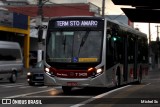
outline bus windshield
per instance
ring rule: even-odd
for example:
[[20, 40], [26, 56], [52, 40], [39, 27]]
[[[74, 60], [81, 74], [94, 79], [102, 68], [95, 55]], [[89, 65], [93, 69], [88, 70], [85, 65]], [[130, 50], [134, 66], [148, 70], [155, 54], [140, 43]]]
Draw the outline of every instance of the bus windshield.
[[49, 31], [47, 38], [46, 51], [46, 61], [49, 62], [69, 63], [83, 63], [100, 62], [101, 59], [100, 59], [102, 47], [102, 31], [93, 31], [89, 30], [83, 31], [62, 31], [56, 31], [52, 30], [54, 31]]

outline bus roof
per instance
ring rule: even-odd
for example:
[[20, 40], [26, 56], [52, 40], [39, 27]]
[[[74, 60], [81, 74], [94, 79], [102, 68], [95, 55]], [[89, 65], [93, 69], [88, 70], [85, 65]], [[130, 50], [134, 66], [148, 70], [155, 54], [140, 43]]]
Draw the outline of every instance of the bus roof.
[[107, 19], [109, 21], [118, 25], [120, 29], [121, 29], [127, 32], [130, 32], [137, 35], [147, 38], [147, 34], [144, 33], [135, 29], [130, 26], [123, 23], [118, 22], [117, 20], [113, 20]]
[[53, 17], [49, 20], [63, 19], [76, 19], [74, 18], [83, 19], [91, 19], [104, 20], [104, 18], [103, 17], [91, 16], [63, 16], [59, 17]]

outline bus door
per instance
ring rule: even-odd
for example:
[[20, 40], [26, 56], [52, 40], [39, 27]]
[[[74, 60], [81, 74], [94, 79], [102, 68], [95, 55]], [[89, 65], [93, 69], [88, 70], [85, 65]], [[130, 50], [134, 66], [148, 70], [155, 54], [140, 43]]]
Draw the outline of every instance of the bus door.
[[138, 53], [138, 41], [136, 37], [135, 40], [135, 45], [134, 58], [134, 74], [133, 72], [134, 79], [137, 79], [137, 65], [138, 61], [137, 63]]
[[127, 50], [128, 46], [128, 40], [127, 35], [124, 39], [124, 52], [123, 50], [124, 56], [124, 62], [123, 63], [124, 67], [123, 71], [124, 69], [123, 74], [124, 81], [126, 81], [128, 80], [128, 54]]
[[137, 78], [137, 38], [135, 36], [137, 35], [129, 34], [128, 37], [128, 66], [129, 64], [128, 70], [129, 74], [129, 78], [132, 80]]

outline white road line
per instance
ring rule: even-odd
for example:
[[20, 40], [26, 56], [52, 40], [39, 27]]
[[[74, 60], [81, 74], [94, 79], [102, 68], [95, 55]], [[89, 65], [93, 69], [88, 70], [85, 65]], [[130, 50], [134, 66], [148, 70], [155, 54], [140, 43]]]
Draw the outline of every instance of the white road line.
[[85, 101], [78, 103], [80, 104], [76, 104], [72, 106], [69, 107], [78, 107], [82, 106], [86, 104], [99, 98], [101, 98], [114, 92], [128, 87], [132, 85], [126, 85], [128, 86], [121, 87], [110, 91], [96, 96], [89, 99]]
[[37, 87], [40, 88], [48, 88], [48, 86], [43, 86], [41, 87]]
[[92, 98], [94, 96], [26, 96], [23, 98]]
[[24, 86], [22, 87], [18, 87], [21, 88], [29, 88], [33, 86]]
[[31, 93], [22, 94], [13, 96], [3, 97], [6, 98], [14, 98], [23, 97], [29, 95], [36, 94], [44, 92], [52, 91], [53, 90], [57, 90], [55, 89], [52, 88], [52, 89], [45, 90], [33, 92]]
[[17, 84], [13, 85], [6, 85], [5, 87], [5, 85], [1, 87], [8, 88], [17, 87], [24, 86], [28, 86], [26, 84], [20, 85], [15, 85]]
[[11, 86], [2, 86], [6, 88], [16, 87], [24, 86], [26, 85], [13, 85]]
[[0, 86], [4, 87], [2, 86], [10, 86], [23, 85], [27, 85], [24, 83], [11, 83], [13, 84], [8, 84], [0, 85]]
[[147, 85], [146, 83], [146, 86], [151, 84], [152, 83], [148, 83]]

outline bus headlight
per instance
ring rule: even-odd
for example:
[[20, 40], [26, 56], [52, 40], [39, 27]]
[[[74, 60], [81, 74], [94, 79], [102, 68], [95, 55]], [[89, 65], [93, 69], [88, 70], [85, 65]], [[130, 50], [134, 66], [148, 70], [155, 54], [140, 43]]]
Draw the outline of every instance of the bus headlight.
[[46, 73], [51, 76], [50, 69], [49, 68], [45, 68]]
[[49, 69], [51, 68], [45, 68], [46, 75], [47, 74], [50, 76], [55, 76], [53, 71], [51, 70]]
[[103, 73], [103, 69], [101, 68], [95, 69], [97, 68], [89, 68], [88, 70], [88, 74], [93, 78]]
[[103, 72], [104, 71], [100, 68], [96, 70], [96, 73], [99, 74]]
[[49, 68], [45, 68], [45, 71], [48, 72], [50, 71]]

